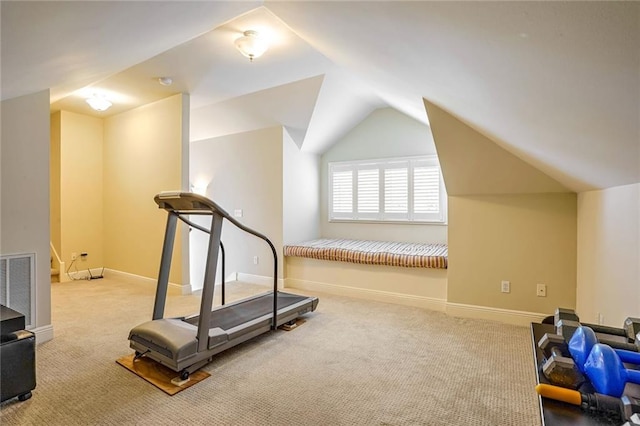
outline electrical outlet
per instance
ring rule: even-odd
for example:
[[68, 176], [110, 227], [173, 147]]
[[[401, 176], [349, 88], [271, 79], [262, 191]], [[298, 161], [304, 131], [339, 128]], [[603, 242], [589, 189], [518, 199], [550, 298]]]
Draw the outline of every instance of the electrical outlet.
[[72, 252], [71, 257], [71, 259], [72, 261], [77, 259], [77, 254], [76, 252]]
[[258, 256], [254, 256], [253, 259], [253, 263], [254, 265], [258, 265], [259, 263], [259, 258]]
[[235, 209], [234, 212], [234, 217], [238, 217], [239, 218], [243, 217], [243, 210], [241, 209]]
[[86, 261], [88, 256], [88, 253], [86, 252], [82, 252], [81, 251], [80, 256], [81, 261]]
[[544, 284], [539, 284], [541, 283], [537, 284], [536, 293], [537, 296], [540, 297], [546, 297], [546, 285]]
[[510, 281], [506, 281], [504, 280], [502, 281], [501, 282], [501, 292], [506, 293], [510, 293]]

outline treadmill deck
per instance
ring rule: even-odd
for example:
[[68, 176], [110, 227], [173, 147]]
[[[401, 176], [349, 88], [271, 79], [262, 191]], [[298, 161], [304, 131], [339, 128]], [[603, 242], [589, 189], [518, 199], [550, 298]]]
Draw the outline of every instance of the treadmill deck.
[[[273, 294], [269, 293], [258, 297], [223, 306], [212, 310], [210, 320], [209, 328], [218, 327], [226, 331], [248, 322], [266, 315], [271, 315], [273, 310]], [[310, 297], [278, 292], [278, 311], [300, 302], [309, 301]], [[184, 321], [196, 326], [198, 325], [199, 315], [185, 319]]]

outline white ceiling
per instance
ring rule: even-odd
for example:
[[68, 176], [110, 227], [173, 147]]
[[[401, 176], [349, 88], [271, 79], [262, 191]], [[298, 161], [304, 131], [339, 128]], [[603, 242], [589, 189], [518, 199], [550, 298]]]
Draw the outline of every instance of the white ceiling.
[[[441, 2], [247, 1], [85, 2], [1, 2], [1, 80], [2, 100], [51, 88], [52, 107], [91, 114], [77, 90], [105, 90], [115, 102], [108, 115], [179, 92], [190, 93], [193, 116], [224, 111], [234, 119], [218, 118], [216, 127], [192, 129], [192, 140], [210, 137], [265, 123], [285, 125], [303, 151], [322, 152], [377, 107], [389, 106], [428, 124], [422, 97], [443, 108], [576, 192], [640, 182], [640, 2]], [[234, 49], [232, 41], [248, 28], [271, 32], [272, 45], [265, 55], [251, 63]], [[172, 76], [175, 84], [167, 88], [156, 83], [159, 76]]]

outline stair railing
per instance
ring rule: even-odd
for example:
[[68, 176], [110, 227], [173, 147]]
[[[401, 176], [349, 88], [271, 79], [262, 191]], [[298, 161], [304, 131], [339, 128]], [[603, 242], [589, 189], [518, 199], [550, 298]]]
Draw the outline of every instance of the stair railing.
[[63, 282], [64, 278], [65, 264], [61, 259], [58, 254], [52, 242], [50, 240], [50, 254], [52, 261], [51, 268], [59, 270], [59, 282]]

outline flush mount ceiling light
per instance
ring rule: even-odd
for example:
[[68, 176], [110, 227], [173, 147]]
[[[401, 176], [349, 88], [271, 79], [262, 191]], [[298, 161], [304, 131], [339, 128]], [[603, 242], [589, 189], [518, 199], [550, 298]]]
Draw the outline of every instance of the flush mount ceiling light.
[[170, 77], [159, 77], [158, 80], [159, 84], [163, 85], [164, 86], [170, 86], [173, 82], [172, 78]]
[[103, 95], [94, 94], [94, 95], [86, 99], [86, 101], [90, 106], [92, 108], [97, 111], [105, 111], [112, 106], [112, 103], [106, 99]]
[[261, 38], [257, 32], [253, 30], [248, 30], [243, 33], [244, 35], [235, 40], [235, 45], [239, 51], [251, 61], [256, 58], [260, 57], [268, 48], [268, 44], [264, 38]]

